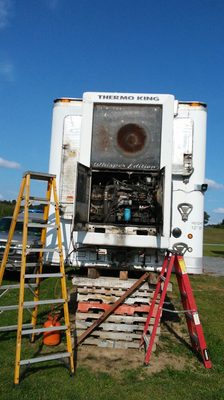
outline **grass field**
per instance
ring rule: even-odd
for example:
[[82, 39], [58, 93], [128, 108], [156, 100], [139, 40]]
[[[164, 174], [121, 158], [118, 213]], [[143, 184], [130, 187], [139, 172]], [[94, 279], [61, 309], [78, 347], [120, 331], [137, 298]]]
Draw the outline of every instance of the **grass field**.
[[206, 256], [219, 257], [224, 257], [224, 229], [206, 227], [204, 230], [204, 255]]
[[[14, 333], [2, 334], [0, 344], [0, 400], [28, 399], [37, 400], [69, 399], [82, 400], [145, 400], [151, 399], [156, 400], [160, 399], [173, 400], [224, 400], [224, 315], [223, 311], [224, 297], [224, 279], [211, 276], [192, 276], [191, 280], [204, 329], [206, 339], [213, 365], [212, 370], [206, 370], [189, 349], [183, 339], [188, 337], [183, 317], [179, 314], [180, 318], [179, 322], [165, 320], [162, 326], [162, 334], [158, 349], [152, 359], [152, 364], [156, 367], [158, 359], [169, 359], [175, 356], [176, 362], [158, 372], [154, 373], [152, 367], [144, 368], [141, 362], [138, 366], [129, 360], [125, 367], [119, 368], [119, 357], [110, 364], [110, 372], [106, 372], [98, 364], [103, 356], [103, 350], [99, 349], [97, 360], [93, 354], [88, 360], [90, 368], [86, 367], [82, 359], [78, 360], [76, 373], [74, 378], [70, 377], [68, 371], [63, 365], [56, 362], [37, 364], [28, 371], [18, 387], [13, 387], [14, 360], [15, 354], [15, 337]], [[50, 279], [46, 279], [42, 284], [43, 297], [51, 298], [54, 285]], [[23, 340], [26, 358], [32, 355], [40, 344], [41, 339], [32, 346], [27, 339]], [[177, 286], [175, 283], [171, 301], [179, 310]], [[10, 319], [6, 314], [4, 323], [11, 323]], [[10, 294], [10, 302], [15, 302], [14, 295]], [[174, 330], [176, 334], [169, 333], [170, 330]], [[43, 309], [42, 318], [46, 316]], [[177, 337], [182, 336], [181, 342]]]

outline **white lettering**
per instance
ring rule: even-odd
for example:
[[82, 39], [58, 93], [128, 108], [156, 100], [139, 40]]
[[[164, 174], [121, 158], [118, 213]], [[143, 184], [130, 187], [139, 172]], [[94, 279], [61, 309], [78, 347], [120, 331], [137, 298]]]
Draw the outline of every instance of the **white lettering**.
[[93, 165], [93, 167], [97, 168], [101, 168], [118, 169], [125, 169], [148, 170], [154, 170], [158, 169], [157, 166], [153, 165], [149, 165], [144, 163], [134, 163], [126, 164], [122, 163], [106, 162], [94, 162]]

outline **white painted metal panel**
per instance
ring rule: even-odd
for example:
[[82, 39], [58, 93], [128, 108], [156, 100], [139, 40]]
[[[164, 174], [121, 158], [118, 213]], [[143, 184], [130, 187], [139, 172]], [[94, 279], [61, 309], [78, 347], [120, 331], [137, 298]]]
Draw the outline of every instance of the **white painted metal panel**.
[[[193, 173], [185, 181], [179, 176], [173, 174], [172, 219], [172, 228], [179, 227], [182, 232], [181, 238], [175, 239], [171, 234], [171, 238], [170, 242], [171, 246], [176, 243], [181, 242], [185, 243], [191, 249], [185, 253], [185, 258], [187, 269], [189, 273], [199, 274], [202, 273], [203, 265], [203, 232], [204, 210], [204, 194], [201, 190], [201, 186], [205, 181], [205, 157], [206, 135], [206, 126], [207, 112], [206, 107], [202, 105], [182, 104], [180, 102], [178, 116], [183, 119], [187, 119], [192, 120], [193, 132], [192, 162], [193, 166]], [[192, 204], [192, 210], [189, 215], [187, 221], [184, 222], [180, 213], [178, 210], [178, 205], [182, 203]], [[186, 131], [184, 128], [180, 133], [181, 137], [185, 135]], [[189, 234], [193, 235], [192, 239], [189, 238]]]
[[174, 121], [173, 145], [173, 159], [172, 164], [173, 162], [172, 172], [175, 174], [185, 174], [186, 172], [184, 169], [184, 155], [192, 155], [193, 149], [193, 120], [190, 118], [175, 118]]
[[64, 120], [64, 127], [62, 149], [61, 171], [60, 175], [59, 196], [59, 200], [61, 204], [62, 208], [63, 218], [73, 218], [74, 210], [74, 204], [75, 188], [77, 172], [77, 162], [79, 157], [80, 137], [81, 116], [73, 115], [67, 115]]

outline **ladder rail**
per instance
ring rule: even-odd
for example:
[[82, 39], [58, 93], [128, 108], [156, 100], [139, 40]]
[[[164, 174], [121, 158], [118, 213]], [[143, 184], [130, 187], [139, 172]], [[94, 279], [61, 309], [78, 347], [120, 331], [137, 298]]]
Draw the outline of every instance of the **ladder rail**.
[[67, 326], [66, 335], [66, 339], [67, 343], [68, 351], [70, 354], [70, 361], [71, 369], [74, 373], [74, 363], [72, 350], [71, 337], [71, 332], [69, 315], [68, 306], [68, 297], [65, 279], [65, 271], [63, 255], [62, 240], [60, 226], [59, 203], [57, 194], [56, 183], [56, 182], [53, 178], [52, 184], [54, 203], [55, 201], [55, 213], [56, 225], [58, 226], [57, 231], [58, 246], [59, 250], [60, 270], [61, 275], [62, 273], [61, 283], [61, 287], [62, 297], [63, 297], [65, 301], [63, 305], [64, 313], [65, 325]]
[[19, 192], [16, 204], [14, 210], [10, 228], [8, 238], [0, 268], [0, 286], [1, 286], [5, 270], [6, 265], [8, 258], [11, 243], [14, 233], [17, 220], [20, 208], [24, 190], [26, 182], [26, 178], [23, 178], [21, 183]]
[[[181, 296], [182, 303], [184, 309], [186, 304], [188, 305], [191, 310], [192, 319], [188, 318], [187, 312], [185, 315], [186, 322], [188, 327], [189, 334], [192, 346], [201, 356], [204, 364], [206, 368], [211, 368], [212, 366], [208, 353], [207, 347], [202, 326], [200, 320], [196, 303], [190, 282], [189, 277], [187, 273], [186, 266], [183, 257], [177, 255], [175, 265], [176, 275], [177, 281], [180, 289], [183, 285], [187, 294], [187, 301]], [[196, 336], [198, 340], [195, 340], [195, 334]], [[180, 278], [181, 275], [182, 281]]]
[[162, 282], [160, 278], [164, 275], [168, 263], [168, 259], [165, 259], [164, 263], [163, 264], [162, 269], [159, 275], [155, 291], [151, 303], [150, 308], [145, 324], [142, 337], [141, 338], [140, 345], [141, 347], [144, 341], [144, 336], [146, 335], [154, 310], [156, 303], [157, 298], [160, 291]]
[[24, 292], [25, 282], [24, 278], [26, 267], [26, 248], [27, 242], [28, 226], [28, 210], [29, 204], [30, 182], [30, 175], [27, 175], [25, 179], [25, 205], [24, 212], [23, 227], [22, 250], [22, 259], [20, 275], [20, 281], [19, 302], [18, 315], [18, 319], [17, 326], [18, 324], [17, 332], [16, 347], [15, 370], [15, 383], [19, 383], [20, 362], [21, 352], [22, 330], [23, 318], [23, 314]]
[[183, 279], [183, 276], [186, 275], [186, 268], [185, 264], [182, 259], [178, 256], [177, 256], [174, 267], [175, 268], [176, 276], [177, 281], [179, 289], [182, 305], [184, 310], [189, 310], [191, 311], [185, 314], [185, 318], [187, 325], [192, 347], [196, 349], [196, 345], [195, 341], [191, 340], [194, 334], [193, 324], [192, 326], [191, 318], [193, 318], [193, 313], [197, 311], [196, 302], [194, 305], [189, 303], [189, 296], [187, 295], [183, 295], [183, 293], [189, 293], [190, 287], [191, 289], [190, 283], [190, 281], [186, 289]]
[[[158, 308], [156, 313], [155, 322], [154, 321], [152, 332], [150, 336], [150, 340], [148, 348], [146, 352], [145, 361], [144, 360], [145, 365], [148, 365], [150, 358], [154, 341], [156, 334], [156, 333], [160, 319], [162, 313], [162, 309], [165, 298], [167, 291], [168, 286], [174, 262], [174, 255], [171, 255], [171, 257], [166, 259], [164, 263], [163, 276], [161, 272], [159, 279], [162, 275], [163, 277], [165, 272], [166, 273], [166, 277], [164, 283], [164, 284], [160, 298]], [[158, 287], [162, 286], [160, 281], [160, 286], [158, 283], [157, 285]]]

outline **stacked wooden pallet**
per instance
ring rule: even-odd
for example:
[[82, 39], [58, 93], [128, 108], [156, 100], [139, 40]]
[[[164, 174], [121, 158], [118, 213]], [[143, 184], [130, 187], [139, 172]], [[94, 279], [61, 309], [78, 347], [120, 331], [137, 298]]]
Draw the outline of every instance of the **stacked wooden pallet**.
[[[84, 342], [85, 345], [96, 345], [100, 347], [123, 348], [138, 348], [146, 319], [149, 309], [150, 299], [152, 298], [155, 287], [156, 286], [150, 282], [145, 283], [121, 304], [112, 315], [86, 338]], [[76, 277], [72, 280], [77, 292], [76, 331], [77, 337], [83, 333], [94, 322], [120, 297], [135, 283], [135, 279], [122, 280], [114, 277], [101, 277], [96, 279], [92, 279], [85, 277]], [[160, 327], [157, 330], [157, 342], [160, 331]], [[151, 324], [149, 331], [153, 328]]]

